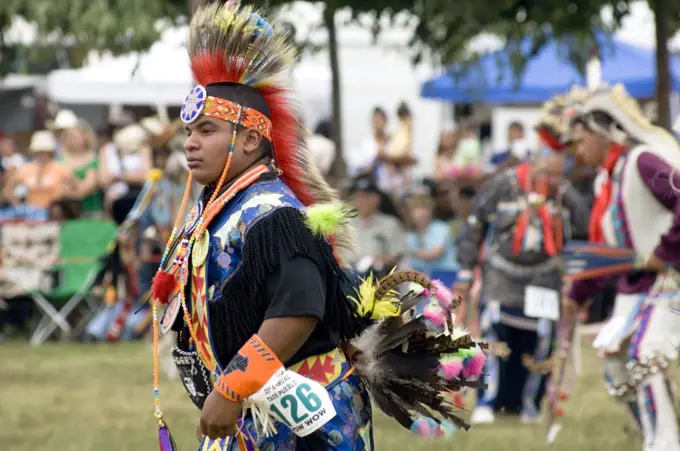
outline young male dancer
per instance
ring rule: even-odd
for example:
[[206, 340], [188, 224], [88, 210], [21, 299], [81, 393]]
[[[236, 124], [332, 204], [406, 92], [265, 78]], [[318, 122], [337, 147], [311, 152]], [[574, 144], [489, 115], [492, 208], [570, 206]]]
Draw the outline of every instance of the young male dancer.
[[[173, 352], [180, 376], [193, 402], [202, 410], [199, 426], [200, 449], [355, 450], [373, 449], [370, 392], [378, 406], [406, 427], [424, 436], [447, 436], [453, 431], [453, 424], [466, 427], [440, 394], [475, 385], [485, 356], [466, 333], [452, 329], [454, 303], [445, 289], [415, 273], [394, 273], [377, 283], [369, 278], [353, 293], [341, 259], [350, 242], [347, 212], [315, 168], [308, 152], [301, 145], [297, 115], [281, 79], [296, 60], [296, 51], [285, 36], [251, 8], [229, 3], [202, 6], [192, 18], [188, 47], [193, 75], [198, 83], [185, 100], [181, 114], [188, 136], [185, 147], [192, 179], [206, 187], [182, 229], [175, 227], [153, 287], [154, 302], [169, 302], [160, 327], [178, 331], [178, 342]], [[156, 370], [155, 393], [162, 449], [172, 449], [160, 408]], [[414, 281], [422, 287], [400, 299], [396, 290], [401, 283]]]

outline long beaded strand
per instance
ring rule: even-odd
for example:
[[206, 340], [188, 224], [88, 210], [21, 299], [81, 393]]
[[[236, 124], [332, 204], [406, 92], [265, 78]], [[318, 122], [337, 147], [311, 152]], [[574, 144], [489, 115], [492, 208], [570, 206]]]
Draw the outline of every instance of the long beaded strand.
[[189, 194], [191, 190], [192, 178], [191, 172], [189, 172], [179, 211], [174, 224], [169, 238], [164, 250], [159, 267], [158, 272], [162, 271], [167, 260], [171, 246], [175, 239], [176, 238], [181, 221], [184, 216], [184, 213], [188, 199]]
[[[221, 174], [215, 189], [212, 194], [208, 202], [204, 208], [200, 218], [191, 236], [187, 247], [186, 256], [190, 256], [197, 237], [200, 237], [207, 227], [205, 223], [205, 214], [216, 198], [224, 183], [231, 164], [233, 152], [235, 146], [236, 134], [236, 127], [234, 126], [228, 157], [224, 168]], [[181, 288], [180, 295], [180, 299], [183, 311], [184, 320], [188, 327], [192, 340], [196, 346], [198, 343], [197, 337], [186, 303], [186, 297], [185, 290]], [[185, 271], [187, 266], [183, 266], [180, 271]]]
[[[163, 426], [162, 417], [162, 412], [160, 407], [159, 386], [159, 353], [158, 314], [158, 304], [159, 300], [152, 295], [152, 328], [153, 332], [154, 372], [153, 380], [154, 390], [154, 399], [155, 415], [159, 423], [159, 427]], [[158, 272], [163, 270], [171, 245], [174, 241], [183, 215], [191, 188], [192, 178], [191, 172], [189, 173], [178, 215], [171, 231], [170, 237], [164, 251], [159, 267]]]
[[158, 426], [163, 427], [162, 418], [162, 412], [160, 407], [159, 386], [159, 345], [158, 322], [158, 299], [154, 297], [152, 300], [152, 325], [153, 337], [154, 367], [153, 369], [154, 373], [153, 377], [154, 391], [154, 399], [155, 415], [159, 423]]

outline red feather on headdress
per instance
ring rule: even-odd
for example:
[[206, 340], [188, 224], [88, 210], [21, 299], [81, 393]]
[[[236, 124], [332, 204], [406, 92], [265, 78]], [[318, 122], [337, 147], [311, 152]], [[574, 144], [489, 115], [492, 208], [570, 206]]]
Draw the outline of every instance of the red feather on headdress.
[[276, 80], [294, 60], [294, 50], [280, 33], [274, 31], [269, 24], [249, 7], [241, 8], [234, 4], [207, 6], [197, 12], [200, 16], [193, 21], [197, 26], [192, 28], [192, 38], [195, 29], [201, 35], [201, 39], [190, 39], [189, 48], [191, 69], [196, 82], [204, 86], [216, 83], [237, 83], [251, 86], [261, 94], [268, 106], [272, 123], [272, 144], [277, 165], [283, 173], [282, 179], [304, 205], [310, 206], [315, 200], [302, 179], [303, 175], [299, 154], [301, 146], [298, 117], [290, 100], [289, 91]]
[[196, 82], [203, 86], [215, 83], [222, 83], [229, 82], [238, 83], [241, 79], [245, 70], [245, 59], [230, 58], [228, 63], [226, 57], [220, 50], [205, 50], [191, 56], [190, 64], [193, 76]]
[[307, 188], [302, 177], [302, 171], [297, 154], [300, 150], [299, 123], [296, 115], [290, 105], [286, 88], [271, 86], [258, 89], [269, 106], [273, 126], [272, 131], [272, 143], [277, 164], [283, 173], [282, 178], [284, 182], [295, 194], [302, 203], [307, 206], [311, 205], [316, 201]]

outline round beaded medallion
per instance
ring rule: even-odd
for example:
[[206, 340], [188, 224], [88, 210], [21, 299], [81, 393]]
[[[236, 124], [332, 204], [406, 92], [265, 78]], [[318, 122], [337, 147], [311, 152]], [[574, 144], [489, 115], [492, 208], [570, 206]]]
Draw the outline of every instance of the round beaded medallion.
[[191, 123], [198, 119], [204, 108], [207, 96], [206, 90], [202, 85], [198, 85], [192, 89], [185, 99], [180, 114], [181, 120], [185, 123]]

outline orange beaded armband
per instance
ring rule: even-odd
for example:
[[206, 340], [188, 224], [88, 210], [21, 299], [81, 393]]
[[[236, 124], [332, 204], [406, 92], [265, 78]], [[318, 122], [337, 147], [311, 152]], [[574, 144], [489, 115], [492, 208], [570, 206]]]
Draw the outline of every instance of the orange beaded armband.
[[239, 351], [216, 381], [214, 386], [216, 391], [232, 402], [240, 402], [260, 390], [283, 365], [279, 359], [257, 335], [253, 335]]

